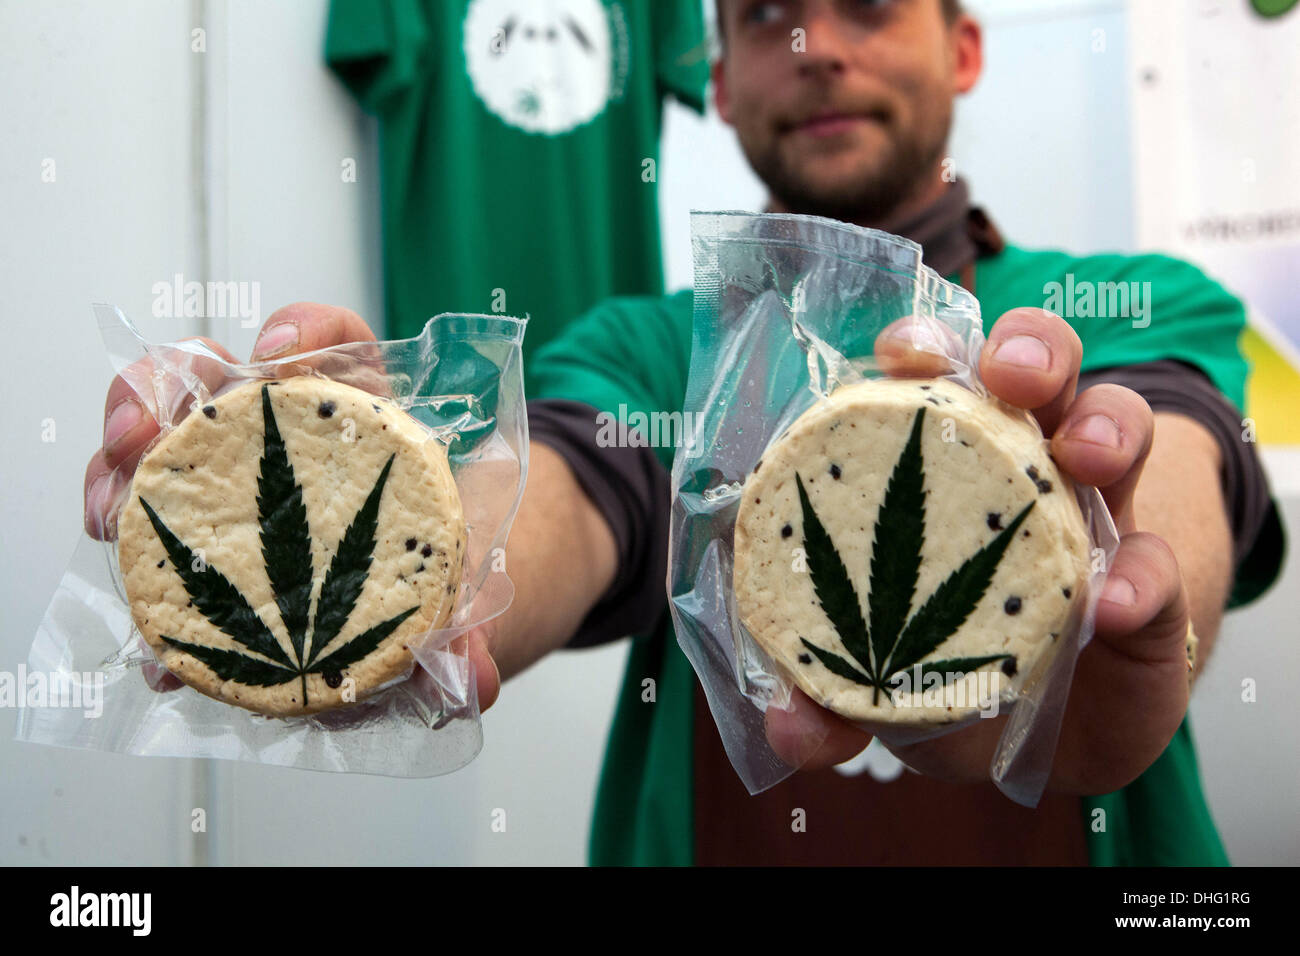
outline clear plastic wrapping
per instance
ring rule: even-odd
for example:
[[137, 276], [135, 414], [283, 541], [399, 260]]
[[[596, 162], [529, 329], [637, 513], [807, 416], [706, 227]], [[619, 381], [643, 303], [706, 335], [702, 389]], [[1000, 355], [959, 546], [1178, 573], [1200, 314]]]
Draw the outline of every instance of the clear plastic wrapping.
[[[879, 333], [903, 318], [912, 351], [935, 356], [944, 378], [996, 403], [979, 379], [978, 362], [984, 339], [978, 303], [972, 295], [922, 265], [920, 246], [900, 237], [815, 217], [776, 214], [693, 213], [692, 223], [695, 268], [694, 341], [685, 409], [697, 428], [691, 455], [679, 453], [674, 463], [669, 572], [670, 607], [680, 644], [697, 672], [732, 764], [751, 794], [768, 788], [794, 772], [771, 748], [764, 728], [767, 707], [788, 708], [794, 685], [740, 623], [733, 588], [735, 525], [744, 482], [768, 449], [798, 418], [839, 387], [885, 376], [874, 351]], [[1048, 663], [1029, 678], [1013, 703], [990, 767], [990, 776], [1008, 797], [1024, 805], [1035, 806], [1047, 782], [1076, 658], [1092, 636], [1096, 601], [1119, 539], [1108, 511], [1097, 489], [1074, 486], [1092, 551], [1088, 587], [1074, 596], [1060, 644]], [[960, 724], [937, 728], [872, 728], [886, 745], [901, 746], [966, 728]], [[1038, 428], [1029, 412], [1003, 407]]]
[[[100, 304], [93, 309], [110, 361], [162, 428], [150, 449], [196, 409], [241, 384], [297, 375], [320, 376], [387, 397], [422, 426], [426, 440], [443, 443], [466, 522], [464, 570], [450, 619], [409, 644], [414, 660], [404, 674], [348, 706], [303, 717], [271, 718], [210, 698], [189, 687], [162, 691], [164, 670], [134, 624], [117, 562], [116, 517], [129, 496], [131, 477], [125, 466], [111, 476], [112, 503], [102, 542], [84, 533], [37, 630], [26, 664], [27, 676], [44, 688], [42, 705], [20, 709], [16, 737], [24, 741], [142, 755], [220, 758], [327, 771], [421, 777], [450, 772], [470, 762], [482, 746], [482, 733], [475, 679], [463, 635], [504, 612], [514, 590], [500, 560], [526, 478], [528, 444], [520, 349], [526, 320], [500, 316], [445, 314], [430, 319], [419, 336], [405, 340], [346, 344], [248, 366], [227, 362], [198, 340], [166, 344], [148, 343], [120, 310]], [[140, 374], [132, 364], [151, 359], [152, 374]]]

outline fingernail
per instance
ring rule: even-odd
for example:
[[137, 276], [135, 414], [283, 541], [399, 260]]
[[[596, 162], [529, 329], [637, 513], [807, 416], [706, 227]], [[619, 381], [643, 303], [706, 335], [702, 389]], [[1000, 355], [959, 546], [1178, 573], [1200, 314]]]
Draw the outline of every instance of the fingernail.
[[994, 353], [994, 358], [999, 361], [1011, 365], [1042, 370], [1049, 369], [1051, 362], [1051, 352], [1043, 341], [1031, 335], [1015, 335], [1003, 342]]
[[85, 524], [87, 532], [98, 539], [103, 540], [105, 532], [105, 515], [107, 508], [108, 486], [108, 475], [102, 475], [91, 484], [86, 496], [85, 513]]
[[787, 755], [795, 761], [794, 766], [801, 767], [816, 753], [825, 739], [828, 728], [819, 720], [812, 704], [803, 701], [792, 701], [791, 720], [790, 725], [787, 729], [789, 733], [784, 742]]
[[106, 422], [104, 438], [104, 448], [111, 448], [126, 433], [140, 422], [143, 414], [143, 408], [137, 400], [128, 398], [120, 402], [111, 412]]
[[1121, 432], [1117, 423], [1110, 417], [1100, 413], [1096, 413], [1087, 416], [1071, 425], [1064, 436], [1068, 439], [1082, 441], [1113, 448], [1119, 448], [1121, 444]]
[[1118, 605], [1129, 607], [1136, 605], [1137, 596], [1135, 588], [1130, 580], [1112, 572], [1107, 578], [1102, 594], [1102, 599]]
[[299, 338], [297, 325], [291, 321], [282, 323], [264, 330], [255, 345], [252, 356], [254, 360], [270, 357], [297, 343]]

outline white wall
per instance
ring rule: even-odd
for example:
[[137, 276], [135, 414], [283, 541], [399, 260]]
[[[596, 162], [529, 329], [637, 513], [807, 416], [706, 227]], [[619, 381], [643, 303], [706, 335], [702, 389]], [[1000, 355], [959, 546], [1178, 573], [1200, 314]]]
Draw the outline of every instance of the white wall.
[[[950, 153], [958, 171], [971, 185], [974, 201], [984, 206], [1008, 238], [1021, 245], [1076, 250], [1129, 249], [1133, 240], [1124, 4], [1120, 2], [1080, 2], [1076, 0], [967, 0], [984, 25], [985, 71], [975, 90], [957, 103]], [[762, 209], [766, 192], [745, 161], [732, 132], [712, 114], [705, 119], [675, 104], [667, 116], [660, 180], [667, 283], [671, 289], [692, 284], [689, 210]]]
[[1297, 599], [1300, 594], [1300, 561], [1293, 557], [1300, 546], [1300, 449], [1271, 448], [1264, 455], [1276, 498], [1281, 502], [1291, 556], [1274, 588], [1253, 606], [1226, 615], [1214, 652], [1197, 684], [1189, 712], [1208, 801], [1233, 864], [1293, 866], [1300, 862], [1300, 824], [1295, 810], [1300, 789], [1300, 761], [1296, 727], [1300, 709], [1290, 689], [1300, 674], [1300, 630], [1297, 626]]
[[[137, 2], [116, 7], [96, 4], [0, 4], [0, 114], [5, 146], [0, 151], [0, 204], [6, 223], [0, 234], [0, 288], [4, 289], [8, 367], [0, 379], [0, 420], [5, 438], [3, 511], [0, 515], [0, 601], [5, 609], [0, 642], [0, 668], [13, 672], [22, 659], [81, 530], [80, 504], [85, 463], [99, 442], [104, 391], [112, 377], [89, 312], [92, 300], [112, 299], [139, 316], [148, 315], [153, 281], [195, 268], [187, 110], [191, 74], [184, 5]], [[180, 863], [189, 857], [177, 808], [193, 804], [191, 771], [180, 761], [141, 762], [109, 755], [26, 747], [12, 742], [15, 711], [0, 711], [0, 862]], [[194, 333], [193, 323], [176, 322], [154, 331], [177, 337]], [[43, 162], [53, 160], [54, 182], [42, 182]], [[54, 420], [54, 442], [41, 441], [47, 418]]]
[[[375, 132], [320, 64], [325, 0], [289, 4], [60, 1], [46, 4], [0, 3], [0, 203], [8, 226], [0, 235], [0, 286], [8, 295], [11, 367], [0, 379], [0, 417], [7, 442], [0, 535], [0, 670], [16, 669], [80, 532], [81, 475], [98, 442], [103, 392], [111, 375], [89, 316], [91, 300], [116, 301], [160, 340], [196, 333], [200, 323], [148, 318], [152, 284], [173, 276], [259, 281], [263, 311], [296, 299], [336, 302], [377, 316], [380, 297]], [[555, 656], [510, 685], [485, 719], [485, 750], [471, 766], [450, 777], [421, 781], [345, 777], [229, 763], [141, 759], [12, 743], [13, 712], [0, 713], [0, 863], [441, 863], [582, 862], [596, 776], [625, 648]], [[981, 87], [960, 106], [952, 153], [995, 219], [1018, 242], [1080, 249], [1131, 246], [1123, 15], [1119, 3], [987, 3], [987, 72]], [[1293, 625], [1299, 570], [1293, 561], [1286, 583], [1253, 610], [1232, 615], [1192, 706], [1207, 788], [1235, 862], [1300, 862], [1295, 814], [1297, 705], [1284, 692], [1300, 675]], [[763, 195], [725, 127], [675, 107], [669, 112], [660, 177], [666, 264], [671, 287], [690, 284], [689, 209], [760, 208]], [[247, 351], [254, 332], [220, 320], [208, 329], [239, 354]], [[1254, 709], [1239, 702], [1240, 675], [1261, 674], [1261, 701]], [[191, 28], [202, 21], [208, 28], [206, 61], [190, 52]], [[359, 182], [342, 184], [338, 166], [344, 156], [358, 159]], [[208, 835], [189, 834], [190, 810], [208, 809]], [[1292, 541], [1300, 534], [1300, 488], [1290, 498]], [[507, 833], [490, 832], [490, 813], [507, 810]], [[55, 159], [56, 181], [41, 182], [42, 160]], [[57, 441], [41, 441], [45, 419], [55, 420]], [[1105, 52], [1092, 51], [1098, 28], [1106, 34]], [[313, 837], [328, 820], [331, 838]]]

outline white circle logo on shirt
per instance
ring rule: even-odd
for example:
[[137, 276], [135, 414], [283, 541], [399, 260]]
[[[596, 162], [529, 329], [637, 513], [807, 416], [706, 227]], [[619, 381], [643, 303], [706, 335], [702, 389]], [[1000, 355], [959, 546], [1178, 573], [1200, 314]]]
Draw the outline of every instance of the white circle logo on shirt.
[[612, 64], [611, 32], [608, 14], [600, 0], [471, 0], [464, 23], [464, 49], [468, 73], [474, 90], [489, 111], [508, 124], [531, 133], [558, 135], [593, 120], [602, 112], [610, 97]]

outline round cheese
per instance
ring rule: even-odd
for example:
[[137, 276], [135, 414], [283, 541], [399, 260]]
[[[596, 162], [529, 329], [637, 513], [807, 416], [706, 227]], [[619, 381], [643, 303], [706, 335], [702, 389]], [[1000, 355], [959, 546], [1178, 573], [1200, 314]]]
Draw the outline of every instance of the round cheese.
[[341, 383], [306, 376], [240, 385], [192, 412], [141, 459], [119, 521], [119, 563], [135, 623], [162, 663], [185, 683], [218, 700], [272, 716], [308, 714], [359, 700], [408, 672], [414, 658], [406, 645], [449, 620], [460, 584], [466, 543], [465, 522], [444, 447], [393, 402]]
[[803, 414], [771, 444], [743, 486], [735, 530], [734, 591], [738, 616], [746, 631], [813, 700], [866, 728], [903, 725], [925, 727], [966, 721], [1012, 699], [1050, 660], [1082, 599], [1089, 576], [1089, 539], [1072, 485], [1057, 470], [1038, 429], [1000, 404], [944, 379], [883, 379], [840, 388]]

